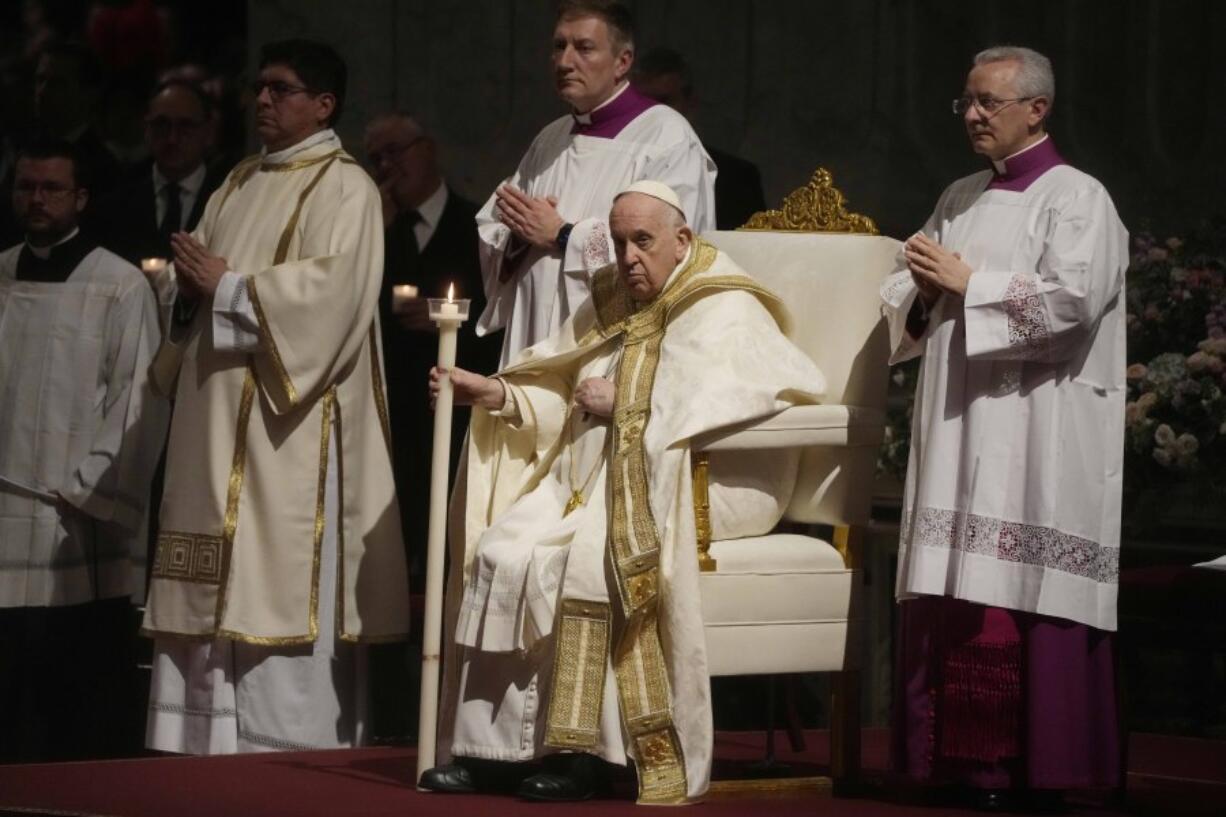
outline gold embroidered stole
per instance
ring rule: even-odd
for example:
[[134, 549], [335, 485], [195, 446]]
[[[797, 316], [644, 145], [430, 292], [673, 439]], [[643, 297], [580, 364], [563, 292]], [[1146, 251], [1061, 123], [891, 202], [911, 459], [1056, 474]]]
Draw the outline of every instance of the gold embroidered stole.
[[[697, 238], [690, 260], [663, 294], [637, 311], [614, 268], [608, 268], [593, 281], [593, 298], [599, 324], [588, 331], [580, 345], [622, 334], [622, 358], [618, 367], [609, 464], [609, 514], [607, 544], [625, 624], [612, 654], [622, 717], [637, 766], [640, 804], [668, 804], [684, 802], [688, 791], [682, 747], [674, 724], [666, 658], [659, 635], [659, 529], [650, 505], [647, 453], [644, 440], [661, 347], [670, 313], [679, 304], [705, 289], [745, 288], [773, 300], [773, 296], [743, 275], [696, 277], [711, 267], [718, 252], [713, 246]], [[597, 744], [612, 619], [610, 604], [563, 598], [560, 608], [545, 744], [557, 748], [588, 751]]]

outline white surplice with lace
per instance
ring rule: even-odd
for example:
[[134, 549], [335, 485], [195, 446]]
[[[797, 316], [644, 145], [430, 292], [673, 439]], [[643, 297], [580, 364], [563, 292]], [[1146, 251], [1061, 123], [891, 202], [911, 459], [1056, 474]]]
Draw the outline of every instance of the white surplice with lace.
[[1105, 630], [1115, 630], [1121, 500], [1125, 389], [1125, 325], [1124, 274], [1128, 263], [1127, 234], [1105, 189], [1095, 179], [1066, 165], [1047, 170], [1023, 192], [986, 188], [993, 175], [988, 170], [960, 179], [944, 192], [922, 232], [963, 259], [973, 270], [965, 298], [943, 295], [933, 309], [922, 337], [912, 343], [904, 328], [917, 291], [903, 260], [881, 288], [895, 362], [923, 355], [916, 396], [900, 545], [897, 591], [900, 598], [929, 594], [1067, 619]]

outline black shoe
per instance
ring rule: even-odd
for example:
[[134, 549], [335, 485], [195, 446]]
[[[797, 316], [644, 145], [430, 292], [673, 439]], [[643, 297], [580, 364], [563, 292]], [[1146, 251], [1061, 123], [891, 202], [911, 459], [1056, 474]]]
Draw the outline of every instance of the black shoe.
[[423, 772], [418, 783], [420, 787], [431, 791], [443, 793], [466, 794], [477, 792], [471, 772], [464, 766], [456, 763], [451, 763], [430, 768]]
[[546, 770], [523, 780], [517, 791], [518, 796], [532, 801], [560, 802], [589, 800], [597, 793], [598, 769], [599, 759], [581, 752], [548, 756], [545, 760]]

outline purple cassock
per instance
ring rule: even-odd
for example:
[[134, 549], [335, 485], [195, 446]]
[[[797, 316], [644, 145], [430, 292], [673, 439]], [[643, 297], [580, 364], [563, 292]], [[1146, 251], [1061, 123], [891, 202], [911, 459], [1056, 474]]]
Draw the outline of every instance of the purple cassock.
[[[1114, 787], [1120, 782], [1121, 760], [1115, 685], [1114, 634], [1064, 619], [977, 604], [945, 596], [925, 596], [900, 602], [892, 743], [895, 769], [911, 778], [933, 784], [956, 783], [983, 789], [1073, 789]], [[986, 189], [1023, 192], [1047, 170], [1065, 163], [1049, 137], [999, 164]]]

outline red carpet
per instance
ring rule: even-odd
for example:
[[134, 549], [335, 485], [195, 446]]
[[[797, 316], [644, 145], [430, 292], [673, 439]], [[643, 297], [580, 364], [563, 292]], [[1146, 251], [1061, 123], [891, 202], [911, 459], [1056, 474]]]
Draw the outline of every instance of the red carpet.
[[[553, 806], [526, 803], [507, 797], [430, 795], [411, 788], [415, 762], [413, 749], [399, 747], [301, 753], [287, 753], [201, 758], [165, 758], [0, 767], [0, 814], [101, 815], [105, 817], [386, 817], [496, 815], [506, 816], [579, 813], [597, 815], [642, 813], [628, 799]], [[1077, 805], [1070, 813], [1105, 816], [1120, 814], [1226, 814], [1226, 743], [1137, 735], [1131, 741], [1128, 810]], [[874, 795], [857, 799], [833, 798], [816, 792], [710, 800], [697, 808], [704, 815], [745, 815], [750, 814], [875, 817], [975, 814], [967, 811], [918, 807], [901, 802], [908, 799], [887, 786]], [[717, 737], [717, 766], [722, 777], [737, 772], [760, 754], [760, 734], [724, 733]], [[807, 775], [822, 772], [828, 756], [825, 733], [808, 733], [810, 750], [796, 756], [782, 750], [778, 759], [793, 765], [793, 773]], [[880, 778], [885, 759], [885, 730], [866, 730], [864, 737], [867, 778]]]

